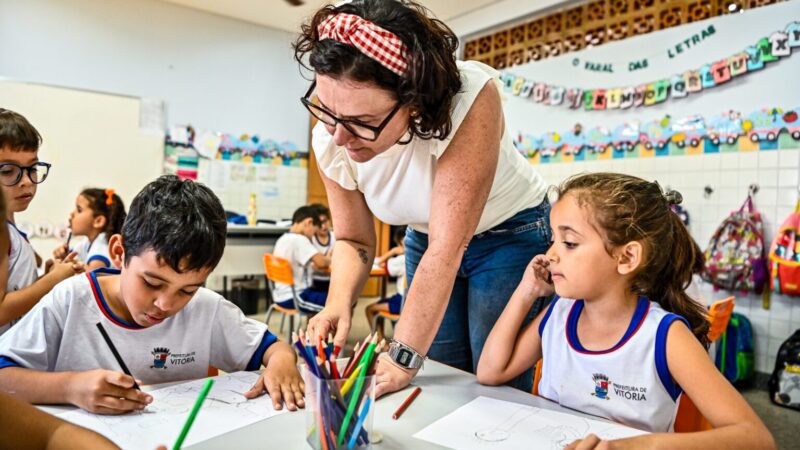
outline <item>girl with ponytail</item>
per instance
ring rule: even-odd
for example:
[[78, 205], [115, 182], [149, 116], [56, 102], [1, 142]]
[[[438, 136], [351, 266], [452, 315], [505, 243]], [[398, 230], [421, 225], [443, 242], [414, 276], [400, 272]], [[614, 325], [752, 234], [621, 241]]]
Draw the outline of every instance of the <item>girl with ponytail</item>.
[[[655, 434], [602, 443], [596, 435], [589, 435], [566, 448], [701, 448], [740, 449], [776, 448], [771, 435], [747, 403], [721, 375], [705, 352], [708, 347], [706, 309], [684, 293], [697, 267], [699, 249], [671, 206], [683, 200], [677, 191], [664, 192], [658, 184], [624, 174], [598, 173], [575, 176], [558, 187], [550, 218], [554, 241], [546, 254], [534, 257], [505, 309], [489, 336], [477, 368], [478, 380], [485, 384], [505, 383], [543, 359], [538, 394], [565, 406]], [[680, 395], [688, 395], [714, 428], [700, 433], [672, 433]], [[554, 301], [527, 326], [522, 326], [536, 298], [555, 294]]]
[[53, 253], [55, 260], [61, 260], [72, 251], [77, 252], [77, 259], [84, 262], [89, 270], [112, 266], [108, 249], [108, 241], [112, 235], [120, 233], [126, 216], [125, 208], [121, 198], [115, 193], [114, 189], [86, 188], [76, 198], [75, 209], [71, 212], [69, 220], [71, 236], [83, 236], [87, 238], [73, 248], [69, 249], [69, 242], [57, 248]]

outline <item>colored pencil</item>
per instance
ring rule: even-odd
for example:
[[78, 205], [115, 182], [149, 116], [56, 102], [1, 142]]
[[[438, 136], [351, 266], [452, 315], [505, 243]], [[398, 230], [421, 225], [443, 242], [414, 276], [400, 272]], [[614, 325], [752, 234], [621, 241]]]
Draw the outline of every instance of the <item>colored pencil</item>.
[[[371, 403], [371, 397], [367, 397], [365, 401], [358, 419], [354, 428], [357, 430], [361, 429], [361, 428], [368, 413]], [[348, 449], [352, 449], [355, 445], [356, 441], [359, 436], [359, 433], [353, 433], [348, 443]]]
[[202, 405], [214, 382], [212, 378], [206, 379], [206, 381], [200, 392], [198, 397], [187, 419], [173, 448], [173, 450], [180, 450], [187, 435]]
[[377, 334], [375, 334], [367, 349], [358, 364], [362, 366], [362, 370], [357, 379], [353, 393], [351, 394], [350, 401], [347, 412], [341, 426], [337, 446], [341, 446], [344, 441], [344, 433], [347, 429], [347, 427], [352, 419], [356, 407], [360, 400], [366, 373], [375, 349], [377, 342]]
[[409, 396], [399, 407], [392, 416], [393, 419], [396, 420], [403, 414], [410, 404], [414, 401], [421, 391], [421, 387], [416, 387]]
[[351, 388], [362, 369], [362, 366], [358, 365], [351, 375], [344, 384], [341, 390], [343, 395], [347, 395], [346, 394], [350, 389]]
[[121, 368], [125, 374], [133, 378], [133, 387], [137, 390], [141, 390], [135, 379], [121, 357], [117, 350], [106, 331], [100, 322], [96, 322], [96, 326], [102, 335], [104, 339], [118, 363]]

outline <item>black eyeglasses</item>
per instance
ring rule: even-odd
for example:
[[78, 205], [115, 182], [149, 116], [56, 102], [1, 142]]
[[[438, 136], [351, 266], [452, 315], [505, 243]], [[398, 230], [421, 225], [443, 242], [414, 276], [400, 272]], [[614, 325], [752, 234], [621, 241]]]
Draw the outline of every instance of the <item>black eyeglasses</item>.
[[41, 184], [48, 176], [51, 164], [43, 162], [38, 162], [29, 166], [24, 167], [14, 163], [4, 163], [0, 164], [0, 184], [7, 186], [13, 186], [19, 183], [22, 177], [25, 170], [29, 178], [33, 184]]
[[368, 141], [376, 141], [380, 134], [400, 108], [402, 104], [399, 102], [378, 127], [365, 124], [356, 120], [338, 118], [324, 108], [311, 102], [310, 97], [316, 86], [316, 82], [313, 82], [305, 95], [301, 98], [301, 102], [313, 116], [325, 124], [334, 127], [340, 123], [351, 133], [361, 139]]

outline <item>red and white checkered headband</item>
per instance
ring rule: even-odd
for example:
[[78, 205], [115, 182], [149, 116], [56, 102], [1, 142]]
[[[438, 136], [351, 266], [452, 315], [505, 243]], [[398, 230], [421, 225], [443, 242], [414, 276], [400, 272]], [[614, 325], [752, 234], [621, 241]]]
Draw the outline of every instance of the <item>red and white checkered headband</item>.
[[330, 39], [355, 47], [364, 54], [398, 75], [402, 76], [406, 73], [408, 66], [406, 47], [397, 35], [382, 28], [372, 22], [352, 14], [340, 13], [328, 17], [319, 24], [318, 28], [319, 40]]

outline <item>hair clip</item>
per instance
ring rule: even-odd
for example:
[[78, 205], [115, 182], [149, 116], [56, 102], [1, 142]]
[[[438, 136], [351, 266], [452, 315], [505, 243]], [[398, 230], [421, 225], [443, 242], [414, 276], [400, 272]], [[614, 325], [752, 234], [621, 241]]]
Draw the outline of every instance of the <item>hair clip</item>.
[[669, 190], [662, 195], [670, 207], [671, 206], [681, 204], [683, 199], [679, 191]]
[[115, 190], [110, 188], [105, 190], [106, 198], [105, 205], [109, 206], [113, 205]]

